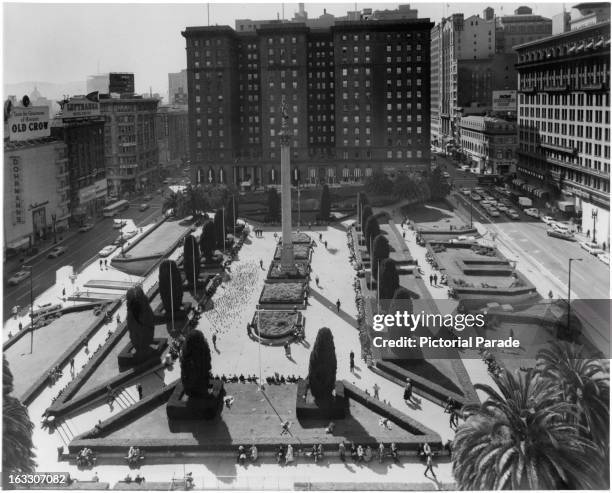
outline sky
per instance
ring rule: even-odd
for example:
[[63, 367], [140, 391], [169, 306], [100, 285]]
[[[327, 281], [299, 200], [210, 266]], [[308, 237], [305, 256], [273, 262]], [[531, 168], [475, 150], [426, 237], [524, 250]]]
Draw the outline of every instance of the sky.
[[[86, 80], [88, 75], [113, 71], [134, 73], [137, 93], [152, 92], [167, 95], [168, 72], [177, 72], [186, 67], [185, 41], [180, 33], [187, 26], [207, 26], [207, 4], [210, 11], [210, 25], [229, 25], [233, 28], [235, 18], [274, 19], [284, 11], [285, 18], [289, 20], [298, 9], [298, 3], [256, 3], [247, 1], [240, 3], [117, 3], [100, 4], [86, 3], [3, 3], [3, 84], [30, 81], [62, 83]], [[530, 6], [534, 13], [549, 17], [563, 11], [563, 4], [558, 2], [518, 3], [467, 3], [451, 2], [447, 3], [411, 2], [412, 7], [418, 9], [419, 17], [436, 21], [449, 14], [463, 12], [466, 16], [482, 12], [488, 6], [494, 7], [496, 15], [510, 14], [520, 5]], [[347, 10], [368, 8], [379, 9], [396, 9], [399, 3], [373, 2], [367, 3], [304, 3], [310, 19], [323, 14], [323, 9], [336, 16], [345, 15]]]

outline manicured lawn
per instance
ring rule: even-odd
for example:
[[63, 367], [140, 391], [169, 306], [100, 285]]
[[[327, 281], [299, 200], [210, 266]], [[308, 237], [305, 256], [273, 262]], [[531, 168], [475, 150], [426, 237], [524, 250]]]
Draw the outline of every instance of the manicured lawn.
[[[297, 243], [293, 245], [295, 259], [301, 260], [305, 260], [309, 258], [311, 249], [310, 245]], [[275, 259], [279, 260], [281, 257], [281, 252], [282, 246], [278, 244], [275, 254]]]
[[302, 323], [302, 312], [269, 310], [260, 310], [259, 315], [256, 313], [253, 320], [257, 332], [262, 336], [268, 338], [280, 338], [293, 333], [298, 325]]
[[261, 303], [302, 303], [304, 298], [304, 291], [305, 285], [301, 282], [278, 282], [265, 284], [262, 293], [260, 300]]

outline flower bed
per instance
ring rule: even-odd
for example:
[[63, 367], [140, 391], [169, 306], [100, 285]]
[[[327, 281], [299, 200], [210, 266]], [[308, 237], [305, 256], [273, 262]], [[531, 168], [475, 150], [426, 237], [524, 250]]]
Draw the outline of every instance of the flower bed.
[[303, 325], [304, 318], [301, 312], [273, 310], [261, 310], [259, 314], [255, 313], [252, 323], [253, 331], [262, 338], [276, 339], [285, 337], [294, 334], [297, 328]]
[[305, 286], [304, 282], [290, 282], [265, 283], [260, 298], [260, 303], [264, 303], [268, 304], [272, 303], [287, 304], [300, 304], [304, 302]]
[[[311, 248], [309, 244], [298, 243], [293, 245], [294, 254], [294, 258], [298, 260], [309, 260], [310, 256]], [[278, 245], [276, 249], [275, 256], [274, 255], [275, 260], [280, 260], [282, 247], [281, 245]]]
[[293, 274], [289, 274], [280, 270], [280, 260], [272, 260], [268, 273], [267, 280], [273, 282], [275, 281], [284, 282], [289, 279], [304, 279], [309, 276], [310, 269], [308, 261], [302, 261], [298, 260], [295, 264], [296, 266], [297, 272]]

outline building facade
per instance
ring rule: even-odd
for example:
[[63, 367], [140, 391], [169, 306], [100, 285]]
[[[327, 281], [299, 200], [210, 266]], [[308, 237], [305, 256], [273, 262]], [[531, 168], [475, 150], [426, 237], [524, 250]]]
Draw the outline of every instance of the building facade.
[[119, 197], [143, 190], [149, 190], [159, 180], [159, 158], [155, 127], [157, 111], [159, 100], [155, 98], [145, 98], [137, 96], [128, 96], [119, 98], [100, 98], [101, 115], [105, 118], [104, 141], [106, 175], [109, 195]]
[[521, 7], [512, 15], [496, 17], [493, 8], [485, 8], [482, 16], [476, 15], [466, 18], [461, 14], [454, 14], [441, 20], [432, 30], [431, 60], [432, 88], [431, 113], [432, 143], [447, 150], [459, 147], [460, 139], [459, 124], [461, 117], [471, 115], [486, 115], [491, 111], [493, 91], [504, 90], [516, 90], [517, 78], [515, 67], [516, 55], [512, 49], [513, 43], [548, 36], [551, 31], [551, 20], [532, 14], [529, 8]]
[[478, 173], [500, 175], [505, 175], [516, 172], [518, 142], [516, 124], [497, 118], [478, 116], [467, 116], [460, 119], [460, 131], [461, 147], [464, 153], [468, 158], [471, 167], [476, 169]]
[[244, 183], [257, 186], [280, 183], [280, 146], [279, 136], [282, 100], [286, 102], [293, 134], [291, 145], [294, 182], [310, 184], [360, 181], [374, 169], [383, 169], [390, 174], [402, 171], [423, 171], [429, 166], [430, 140], [429, 51], [431, 24], [426, 18], [388, 21], [336, 21], [331, 28], [316, 29], [299, 22], [265, 24], [238, 33], [229, 27], [190, 27], [182, 33], [187, 43], [190, 154], [193, 165], [195, 182]]
[[78, 118], [62, 119], [60, 114], [52, 128], [52, 134], [63, 140], [66, 145], [66, 154], [68, 161], [68, 167], [70, 191], [70, 210], [73, 223], [79, 224], [88, 219], [100, 216], [105, 205], [107, 192], [104, 145], [104, 132], [105, 120], [99, 116], [94, 116], [87, 118]]
[[169, 87], [168, 92], [168, 105], [188, 105], [187, 92], [188, 91], [187, 84], [187, 70], [185, 69], [177, 73], [169, 73], [168, 76]]
[[48, 137], [18, 142], [10, 142], [5, 139], [4, 150], [4, 200], [4, 248], [19, 250], [36, 245], [39, 241], [67, 228], [70, 215], [69, 205], [70, 201], [69, 191], [70, 187], [66, 143], [54, 137]]
[[610, 20], [597, 24], [518, 46], [519, 99], [518, 104], [519, 144], [518, 185], [525, 187], [536, 184], [536, 193], [543, 191], [549, 194], [551, 204], [568, 212], [577, 211], [581, 218], [583, 231], [595, 236], [596, 242], [609, 244], [610, 159]]

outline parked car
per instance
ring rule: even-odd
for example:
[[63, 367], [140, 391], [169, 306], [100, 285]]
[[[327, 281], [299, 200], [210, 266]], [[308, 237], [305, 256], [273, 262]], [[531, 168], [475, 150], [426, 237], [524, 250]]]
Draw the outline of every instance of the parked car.
[[463, 165], [460, 167], [461, 171], [468, 172], [470, 171], [470, 166], [468, 165]]
[[132, 231], [125, 232], [123, 233], [123, 237], [126, 239], [130, 239], [137, 235], [138, 232], [136, 230], [132, 230]]
[[551, 226], [547, 228], [547, 235], [553, 237], [562, 239], [570, 241], [575, 241], [574, 235], [571, 232], [556, 228], [553, 224]]
[[580, 246], [589, 253], [596, 256], [602, 253], [605, 253], [604, 250], [600, 248], [595, 244], [588, 242], [582, 242], [581, 241]]
[[58, 246], [54, 248], [48, 253], [47, 258], [56, 258], [64, 254], [67, 250], [67, 248], [63, 246]]
[[102, 250], [99, 251], [99, 256], [102, 257], [106, 257], [113, 253], [116, 249], [117, 247], [114, 245], [107, 245], [109, 246], [105, 246]]
[[78, 230], [78, 232], [84, 233], [90, 230], [94, 227], [93, 223], [84, 223]]
[[610, 265], [610, 258], [608, 253], [599, 253], [598, 255], [597, 253], [597, 258], [607, 265]]
[[528, 208], [523, 211], [527, 214], [527, 215], [532, 217], [539, 218], [539, 213], [538, 209], [534, 208]]
[[124, 236], [120, 235], [113, 241], [113, 245], [118, 246], [120, 246], [127, 242], [127, 240]]
[[113, 226], [114, 229], [120, 229], [124, 227], [127, 223], [128, 222], [124, 221], [115, 220]]
[[511, 209], [506, 209], [505, 214], [513, 220], [519, 220], [520, 218], [520, 216], [515, 210]]
[[143, 198], [144, 201], [148, 201], [147, 202], [152, 200], [153, 199], [152, 195], [146, 194]]
[[8, 280], [8, 285], [9, 285], [13, 286], [18, 284], [22, 281], [26, 279], [31, 276], [31, 271], [29, 270], [21, 270], [16, 273], [10, 278]]
[[555, 221], [554, 220], [551, 216], [542, 216], [541, 219], [544, 223], [548, 225]]
[[471, 196], [472, 200], [476, 201], [480, 201], [481, 199], [480, 195], [476, 194], [477, 193], [472, 193]]
[[461, 191], [463, 195], [468, 196], [469, 196], [471, 192], [470, 191], [468, 188], [462, 188]]
[[151, 204], [144, 203], [140, 205], [139, 209], [141, 212], [146, 210], [149, 209], [150, 205]]
[[450, 174], [447, 172], [443, 172], [443, 174], [442, 174], [444, 178], [450, 178]]
[[490, 216], [493, 217], [500, 217], [500, 214], [497, 209], [493, 208], [491, 208], [489, 212]]

